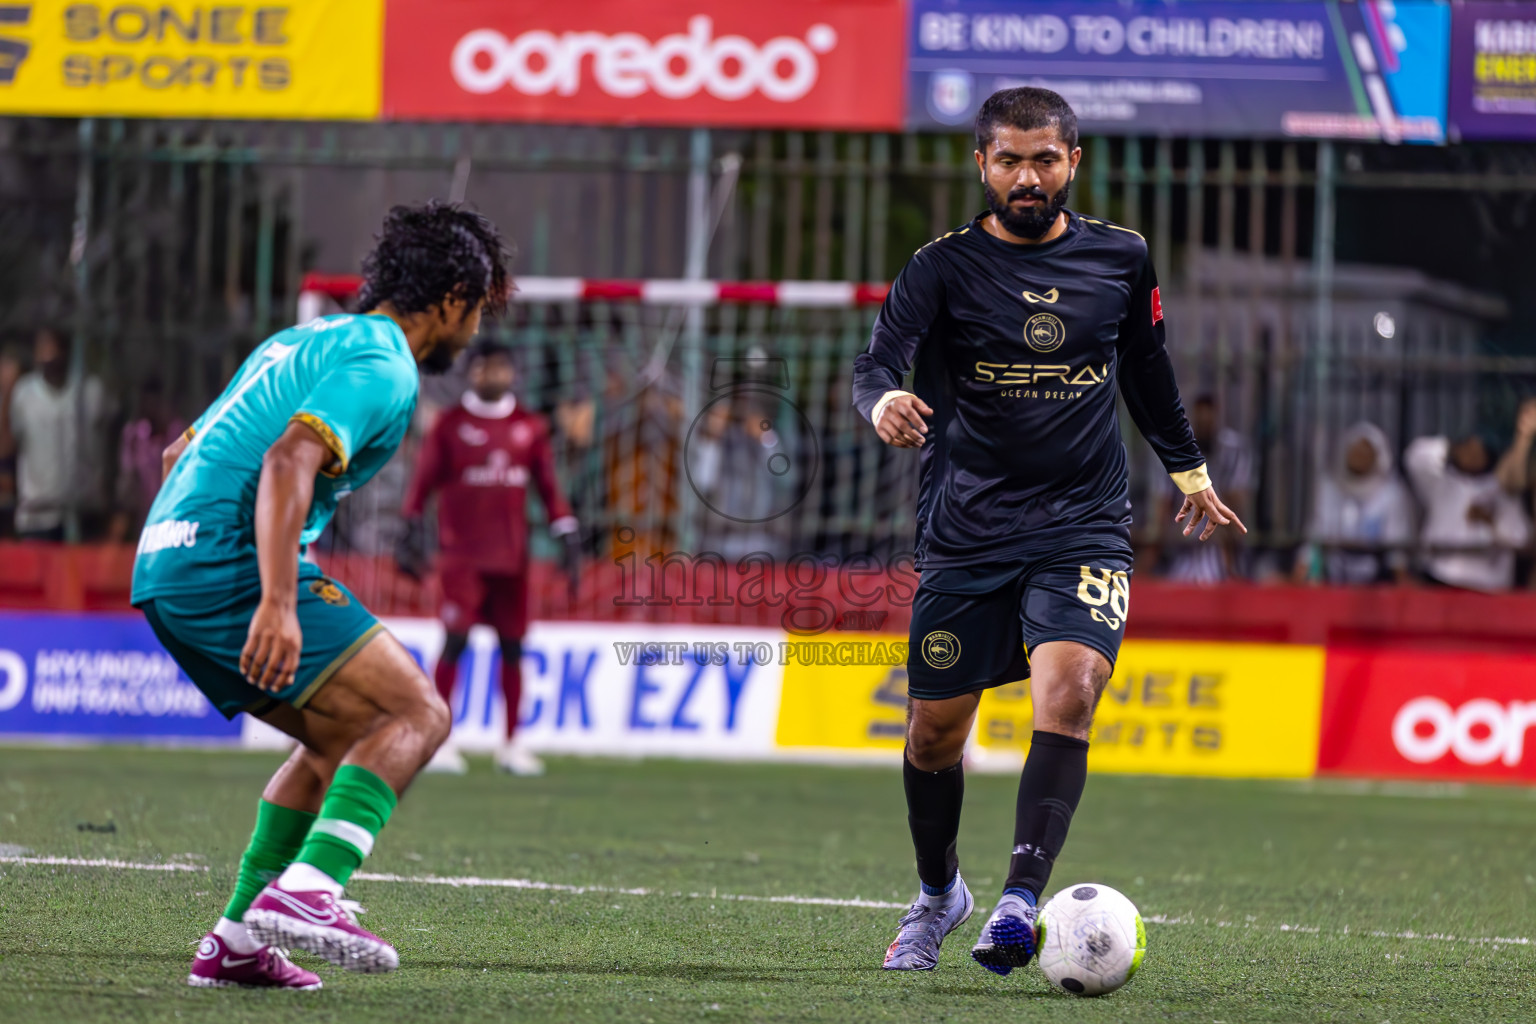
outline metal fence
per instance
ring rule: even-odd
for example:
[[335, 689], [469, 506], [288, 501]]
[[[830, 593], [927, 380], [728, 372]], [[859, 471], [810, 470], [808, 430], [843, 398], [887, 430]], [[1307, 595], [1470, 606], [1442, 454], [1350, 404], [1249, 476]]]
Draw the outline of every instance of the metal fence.
[[[159, 378], [187, 416], [210, 400], [253, 344], [292, 319], [302, 272], [354, 270], [386, 206], [436, 195], [470, 199], [518, 239], [520, 272], [543, 275], [888, 281], [917, 247], [983, 208], [969, 139], [959, 136], [434, 125], [383, 125], [0, 119], [0, 326], [14, 351], [39, 322], [64, 323], [76, 341], [76, 371], [102, 377], [128, 417], [144, 380]], [[1087, 138], [1073, 206], [1144, 232], [1163, 279], [1171, 345], [1186, 395], [1216, 395], [1222, 421], [1248, 440], [1256, 468], [1249, 498], [1255, 548], [1284, 549], [1304, 530], [1312, 481], [1337, 433], [1357, 418], [1376, 420], [1400, 446], [1416, 434], [1505, 426], [1536, 370], [1523, 333], [1521, 277], [1535, 270], [1536, 151], [1518, 147], [1436, 149], [1295, 142], [1170, 140]], [[598, 551], [626, 528], [659, 547], [760, 541], [778, 551], [891, 549], [911, 538], [912, 460], [882, 448], [846, 402], [853, 355], [865, 345], [871, 313], [724, 306], [705, 313], [594, 303], [523, 307], [498, 329], [518, 347], [524, 398], [556, 420], [564, 472]], [[689, 461], [710, 409], [731, 436], [705, 460], [739, 452], [753, 415], [772, 423], [777, 439], [816, 459], [781, 484], [797, 494], [792, 509], [766, 525], [717, 516]], [[338, 523], [337, 543], [363, 549], [387, 544], [389, 507], [406, 475], [398, 465]], [[720, 413], [717, 365], [732, 365], [736, 385], [769, 363], [783, 371], [782, 402], [758, 392], [729, 417]], [[1145, 512], [1162, 475], [1130, 433], [1135, 500]], [[1478, 287], [1447, 283], [1446, 267], [1494, 267]], [[452, 382], [428, 389], [429, 403], [452, 400]], [[753, 502], [784, 503], [784, 495], [754, 493]]]

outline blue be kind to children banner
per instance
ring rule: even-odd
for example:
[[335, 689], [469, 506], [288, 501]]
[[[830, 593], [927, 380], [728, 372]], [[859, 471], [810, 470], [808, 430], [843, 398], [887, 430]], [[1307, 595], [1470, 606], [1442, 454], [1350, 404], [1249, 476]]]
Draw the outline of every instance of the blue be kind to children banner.
[[87, 615], [0, 613], [0, 736], [21, 737], [119, 739], [146, 741], [239, 741], [240, 723], [225, 721], [159, 644], [147, 622], [137, 613]]
[[1450, 8], [1433, 0], [1337, 2], [1164, 2], [1160, 0], [914, 0], [910, 7], [907, 124], [920, 129], [958, 130], [970, 125], [981, 103], [996, 90], [1025, 84], [1053, 89], [1071, 102], [1085, 131], [1130, 134], [1255, 137], [1323, 137], [1437, 143], [1445, 139]]

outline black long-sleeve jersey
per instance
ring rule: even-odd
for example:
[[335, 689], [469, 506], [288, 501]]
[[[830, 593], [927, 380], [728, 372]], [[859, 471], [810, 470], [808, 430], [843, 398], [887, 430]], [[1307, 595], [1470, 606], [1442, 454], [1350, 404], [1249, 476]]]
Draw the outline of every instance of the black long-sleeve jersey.
[[1008, 243], [986, 232], [980, 217], [921, 248], [898, 276], [874, 324], [870, 348], [855, 359], [853, 404], [872, 421], [915, 364], [913, 392], [935, 410], [921, 454], [916, 561], [918, 568], [979, 566], [1046, 552], [1091, 530], [1129, 549], [1128, 465], [1117, 422], [1115, 388], [1117, 382], [1134, 421], [1182, 490], [1189, 494], [1208, 485], [1202, 456], [1185, 416], [1165, 345], [1159, 292], [1144, 238], [1131, 230], [1070, 212], [1067, 231], [1051, 241], [1033, 245]]

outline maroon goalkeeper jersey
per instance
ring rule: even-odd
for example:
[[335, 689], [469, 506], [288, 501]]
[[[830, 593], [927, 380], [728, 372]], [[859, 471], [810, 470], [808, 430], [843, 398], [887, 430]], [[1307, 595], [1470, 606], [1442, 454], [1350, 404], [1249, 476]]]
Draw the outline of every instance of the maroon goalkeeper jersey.
[[530, 484], [538, 489], [554, 534], [560, 535], [577, 526], [555, 476], [547, 421], [540, 415], [522, 410], [510, 394], [497, 403], [486, 403], [470, 392], [460, 405], [444, 411], [427, 434], [402, 511], [409, 518], [419, 517], [432, 493], [441, 491], [438, 512], [440, 546], [444, 563], [471, 563], [484, 573], [516, 573], [524, 570], [527, 558], [527, 498]]

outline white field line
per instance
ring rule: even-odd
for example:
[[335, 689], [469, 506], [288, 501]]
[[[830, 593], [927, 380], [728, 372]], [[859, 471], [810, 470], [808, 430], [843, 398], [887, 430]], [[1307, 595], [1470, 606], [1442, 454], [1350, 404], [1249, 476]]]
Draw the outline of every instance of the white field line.
[[101, 858], [40, 857], [29, 856], [0, 856], [0, 863], [25, 865], [95, 867], [111, 868], [121, 870], [176, 872], [196, 872], [208, 870], [206, 866], [170, 863], [143, 863]]
[[[684, 892], [657, 889], [570, 885], [526, 879], [465, 876], [409, 876], [390, 873], [357, 872], [352, 878], [362, 881], [441, 886], [456, 888], [497, 888], [564, 893], [573, 895], [594, 894], [640, 896], [779, 904], [877, 909], [907, 909], [907, 904], [876, 900], [796, 896], [768, 896], [711, 892]], [[0, 864], [89, 867], [164, 872], [207, 872], [207, 866], [172, 863], [148, 863], [117, 860], [60, 857], [0, 856]], [[1536, 941], [1528, 937], [1484, 937], [1410, 931], [1361, 930], [1348, 927], [1326, 933], [1332, 935], [1485, 945], [1536, 946]], [[1179, 926], [1195, 925], [1317, 935], [1325, 933], [1320, 927], [1294, 924], [1264, 925], [1251, 920], [1242, 922], [1181, 915], [1154, 914], [1143, 916], [1147, 924]], [[978, 904], [977, 911], [989, 910]]]
[[592, 893], [619, 895], [644, 896], [818, 906], [906, 910], [909, 904], [854, 898], [850, 899], [795, 896], [768, 896], [722, 893], [713, 890], [708, 893], [671, 891], [643, 888], [627, 888], [600, 886], [577, 886], [523, 879], [503, 878], [413, 876], [359, 872], [352, 876], [358, 880], [463, 887], [487, 887], [583, 894]]
[[1190, 915], [1156, 915], [1144, 915], [1144, 923], [1166, 925], [1201, 925], [1209, 927], [1253, 929], [1315, 935], [1358, 936], [1441, 942], [1454, 942], [1484, 945], [1505, 945], [1528, 946], [1536, 945], [1536, 940], [1526, 937], [1490, 937], [1460, 936], [1447, 933], [1426, 933], [1411, 931], [1392, 932], [1381, 930], [1343, 928], [1326, 932], [1319, 927], [1284, 923], [1277, 925], [1261, 925], [1252, 921], [1238, 922], [1205, 918], [1197, 919]]

